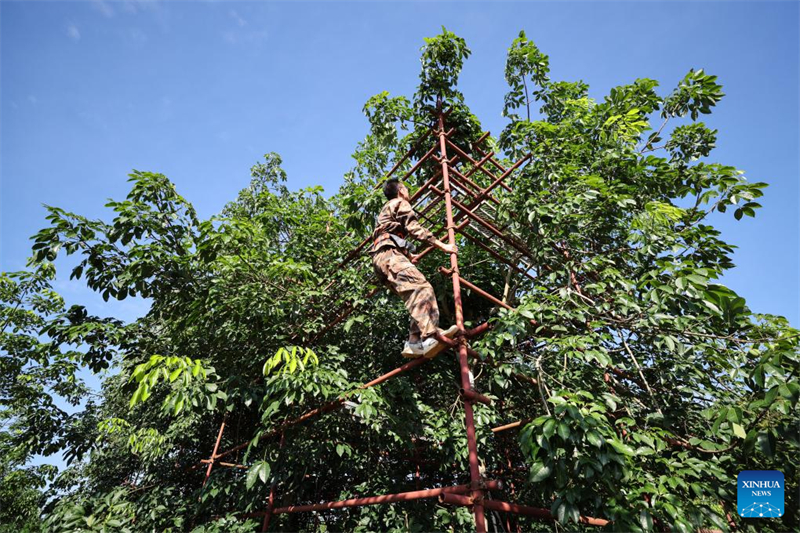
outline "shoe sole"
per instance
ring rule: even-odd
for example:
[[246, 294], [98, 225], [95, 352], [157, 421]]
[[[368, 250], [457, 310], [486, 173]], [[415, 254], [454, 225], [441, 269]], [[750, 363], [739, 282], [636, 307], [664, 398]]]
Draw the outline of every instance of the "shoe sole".
[[[423, 357], [427, 359], [431, 359], [435, 357], [440, 353], [450, 347], [442, 342], [437, 342], [429, 351], [423, 354]], [[451, 326], [449, 329], [442, 332], [444, 336], [451, 339], [454, 337], [458, 330], [456, 326]]]
[[404, 358], [413, 359], [419, 358], [423, 356], [423, 354], [419, 354], [412, 352], [408, 352], [404, 350], [401, 354]]
[[[424, 357], [429, 359], [435, 357], [445, 349], [448, 347], [446, 344], [439, 342], [426, 352], [421, 354], [404, 350], [400, 353], [404, 358], [413, 359]], [[448, 338], [453, 338], [458, 331], [457, 326], [454, 325], [441, 333]]]

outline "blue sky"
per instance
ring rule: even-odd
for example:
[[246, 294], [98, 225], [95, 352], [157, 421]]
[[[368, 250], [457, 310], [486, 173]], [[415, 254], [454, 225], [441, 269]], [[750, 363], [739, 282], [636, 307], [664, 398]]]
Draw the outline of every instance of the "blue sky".
[[[737, 266], [723, 281], [744, 296], [753, 310], [785, 315], [796, 328], [800, 324], [798, 183], [800, 174], [798, 48], [798, 2], [527, 2], [492, 3], [420, 2], [343, 3], [283, 2], [4, 2], [0, 2], [0, 135], [0, 269], [22, 269], [31, 247], [28, 238], [45, 225], [43, 202], [91, 217], [107, 217], [106, 198], [122, 199], [128, 191], [127, 173], [134, 169], [164, 172], [204, 218], [214, 215], [249, 182], [249, 168], [270, 150], [282, 155], [292, 188], [320, 184], [333, 193], [353, 163], [349, 156], [368, 128], [360, 109], [369, 96], [384, 90], [410, 96], [416, 87], [422, 38], [438, 34], [442, 25], [464, 37], [474, 53], [465, 66], [459, 85], [472, 109], [490, 131], [498, 134], [506, 122], [500, 115], [506, 88], [503, 76], [506, 50], [521, 28], [550, 56], [552, 79], [587, 81], [591, 96], [601, 100], [610, 88], [645, 76], [659, 81], [664, 95], [693, 67], [718, 75], [727, 95], [705, 123], [719, 130], [718, 147], [708, 159], [743, 169], [750, 180], [770, 182], [757, 218], [735, 222], [731, 214], [713, 219], [727, 241], [738, 246], [734, 259]], [[72, 303], [84, 303], [92, 313], [131, 319], [146, 311], [147, 303], [131, 299], [107, 304], [86, 289], [67, 281], [68, 271], [63, 267], [56, 288]]]

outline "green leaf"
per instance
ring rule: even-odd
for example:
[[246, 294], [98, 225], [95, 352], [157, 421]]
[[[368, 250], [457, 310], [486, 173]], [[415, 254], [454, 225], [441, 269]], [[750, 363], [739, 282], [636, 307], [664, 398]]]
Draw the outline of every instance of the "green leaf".
[[178, 400], [176, 402], [174, 407], [173, 414], [175, 417], [182, 410], [185, 402], [185, 398], [183, 394], [181, 393]]
[[586, 433], [585, 437], [588, 442], [595, 447], [600, 448], [603, 444], [604, 440], [597, 431], [591, 430]]
[[265, 485], [270, 475], [271, 469], [270, 465], [266, 462], [262, 462], [259, 471], [259, 478]]
[[746, 433], [743, 427], [737, 423], [733, 423], [732, 425], [733, 429], [733, 433], [738, 437], [744, 439], [746, 438]]
[[575, 504], [569, 503], [566, 505], [568, 506], [567, 513], [569, 516], [570, 521], [576, 524], [579, 523], [580, 515], [578, 507]]
[[537, 462], [532, 465], [530, 469], [530, 473], [529, 478], [531, 483], [536, 483], [540, 482], [548, 477], [551, 473], [551, 467], [544, 465], [543, 463]]
[[720, 425], [726, 420], [729, 409], [727, 407], [721, 409], [714, 424], [713, 425], [711, 430], [714, 435], [717, 435]]
[[632, 447], [622, 442], [615, 438], [608, 441], [611, 445], [616, 451], [620, 453], [628, 456], [632, 456], [636, 454]]
[[566, 515], [567, 505], [565, 502], [561, 502], [556, 511], [556, 517], [559, 523], [564, 524], [566, 519]]
[[258, 479], [263, 483], [266, 484], [270, 474], [271, 470], [270, 464], [264, 461], [259, 461], [251, 466], [246, 476], [246, 485], [247, 489], [251, 489], [255, 484]]
[[255, 463], [248, 471], [246, 477], [246, 488], [251, 489], [255, 484], [259, 477], [260, 473], [260, 465]]
[[135, 406], [141, 399], [141, 398], [143, 391], [143, 387], [139, 385], [130, 400], [129, 405], [131, 408]]
[[573, 405], [568, 405], [567, 408], [567, 412], [569, 413], [570, 417], [576, 420], [578, 420], [582, 419], [582, 417], [579, 412], [577, 408]]
[[774, 386], [766, 393], [764, 401], [765, 405], [769, 405], [773, 402], [777, 395], [778, 394], [779, 386]]
[[639, 521], [644, 531], [653, 531], [653, 521], [652, 516], [648, 510], [642, 510], [639, 517]]
[[675, 350], [675, 343], [672, 337], [670, 336], [664, 336], [663, 338], [669, 350], [674, 352]]

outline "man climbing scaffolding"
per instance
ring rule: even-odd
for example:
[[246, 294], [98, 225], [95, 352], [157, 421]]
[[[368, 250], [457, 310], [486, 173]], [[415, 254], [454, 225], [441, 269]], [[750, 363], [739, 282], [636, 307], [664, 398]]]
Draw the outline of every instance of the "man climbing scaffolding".
[[433, 288], [422, 273], [414, 265], [411, 245], [405, 240], [409, 235], [417, 240], [425, 242], [447, 253], [457, 253], [457, 247], [440, 241], [428, 230], [419, 224], [409, 200], [410, 196], [406, 187], [396, 179], [390, 179], [384, 184], [383, 191], [387, 201], [378, 216], [375, 230], [372, 235], [373, 244], [369, 251], [373, 265], [380, 278], [394, 292], [402, 298], [411, 317], [409, 337], [402, 353], [405, 357], [433, 357], [446, 347], [436, 339], [437, 332], [451, 339], [457, 331], [456, 325], [444, 331], [438, 329], [439, 311]]

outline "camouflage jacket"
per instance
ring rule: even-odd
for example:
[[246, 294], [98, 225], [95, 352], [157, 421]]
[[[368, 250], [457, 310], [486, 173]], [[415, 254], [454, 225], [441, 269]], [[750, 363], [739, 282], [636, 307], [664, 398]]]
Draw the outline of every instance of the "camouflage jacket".
[[372, 235], [373, 243], [369, 253], [374, 253], [382, 248], [389, 247], [401, 248], [401, 246], [390, 236], [394, 235], [403, 239], [411, 236], [417, 240], [433, 244], [437, 238], [428, 230], [420, 225], [411, 205], [406, 201], [399, 198], [395, 198], [386, 202], [377, 218], [376, 227]]

